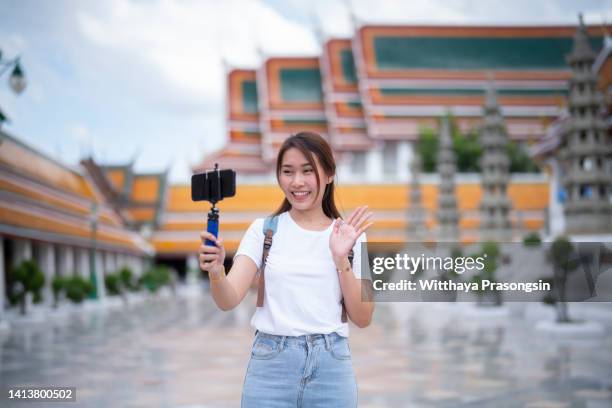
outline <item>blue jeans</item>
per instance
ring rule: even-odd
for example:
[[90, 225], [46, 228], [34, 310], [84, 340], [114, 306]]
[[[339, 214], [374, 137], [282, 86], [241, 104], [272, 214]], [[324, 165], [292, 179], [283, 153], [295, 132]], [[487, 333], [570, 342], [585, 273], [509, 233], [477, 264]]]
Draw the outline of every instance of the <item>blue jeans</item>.
[[357, 407], [357, 385], [352, 364], [348, 339], [335, 333], [298, 336], [280, 336], [256, 332], [250, 359], [245, 377], [241, 404], [242, 408], [311, 407], [342, 407]]

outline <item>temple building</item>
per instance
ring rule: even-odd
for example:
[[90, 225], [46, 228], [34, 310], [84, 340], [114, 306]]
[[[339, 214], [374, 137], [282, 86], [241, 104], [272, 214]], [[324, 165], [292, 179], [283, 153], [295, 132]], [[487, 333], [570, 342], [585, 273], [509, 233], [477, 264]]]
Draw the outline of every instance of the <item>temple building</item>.
[[227, 114], [228, 142], [224, 148], [207, 157], [204, 161], [194, 168], [194, 173], [206, 169], [214, 168], [214, 163], [218, 163], [221, 168], [239, 168], [243, 174], [256, 174], [267, 173], [269, 169], [263, 161], [262, 154], [262, 142], [259, 121], [259, 111], [256, 74], [255, 70], [235, 69], [230, 72], [227, 79], [228, 96], [234, 96], [228, 101]]
[[[567, 105], [568, 81], [573, 75], [565, 60], [572, 47], [575, 26], [499, 27], [400, 26], [364, 26], [357, 28], [354, 38], [331, 38], [324, 41], [320, 58], [267, 58], [248, 81], [256, 81], [256, 95], [238, 90], [232, 78], [244, 69], [228, 68], [228, 126], [230, 133], [235, 127], [237, 113], [249, 106], [258, 115], [262, 149], [261, 160], [267, 167], [268, 176], [241, 168], [238, 158], [232, 160], [239, 177], [238, 196], [221, 204], [230, 245], [237, 246], [242, 228], [254, 218], [271, 212], [282, 200], [273, 174], [274, 154], [283, 139], [300, 130], [312, 130], [320, 133], [332, 143], [338, 160], [338, 202], [347, 214], [360, 203], [368, 203], [377, 213], [377, 223], [370, 229], [369, 238], [390, 241], [408, 240], [410, 164], [415, 154], [414, 145], [424, 127], [438, 132], [439, 118], [448, 111], [461, 131], [467, 133], [482, 126], [487, 86], [495, 84], [499, 112], [503, 117], [509, 142], [526, 146], [538, 141]], [[549, 184], [547, 173], [509, 173], [505, 190], [509, 206], [505, 217], [510, 222], [511, 238], [521, 238], [527, 231], [547, 229], [548, 221]], [[482, 190], [480, 174], [457, 172], [456, 193], [460, 240], [469, 242], [480, 239]], [[424, 210], [423, 221], [429, 230], [437, 228], [440, 176], [424, 173], [419, 183]], [[211, 168], [216, 160], [223, 166], [232, 156], [217, 153], [204, 159], [197, 169]], [[603, 39], [601, 27], [590, 27], [591, 44], [600, 50]], [[250, 207], [237, 208], [248, 199]], [[184, 200], [189, 201], [185, 189]]]
[[[129, 227], [135, 221], [129, 213], [113, 207], [83, 166], [70, 167], [46, 155], [17, 139], [4, 131], [0, 131], [0, 290], [2, 305], [6, 306], [8, 299], [8, 291], [13, 282], [11, 270], [23, 260], [35, 259], [46, 276], [42, 299], [49, 304], [52, 299], [51, 291], [52, 279], [57, 275], [64, 277], [76, 275], [95, 282], [97, 295], [102, 299], [105, 295], [104, 277], [106, 273], [113, 273], [127, 265], [138, 277], [155, 254], [155, 249], [143, 236]], [[0, 307], [0, 322], [4, 308]]]
[[[228, 144], [218, 152], [205, 157], [193, 170], [212, 169], [215, 162], [238, 172], [237, 196], [220, 203], [222, 218], [221, 229], [230, 255], [237, 247], [243, 233], [253, 219], [270, 213], [283, 201], [274, 173], [275, 155], [283, 139], [302, 130], [319, 132], [331, 142], [337, 158], [338, 204], [345, 215], [361, 204], [369, 204], [378, 218], [368, 234], [369, 240], [396, 243], [417, 239], [409, 221], [411, 168], [415, 152], [414, 146], [424, 128], [439, 132], [440, 117], [449, 113], [462, 133], [477, 131], [483, 124], [487, 90], [492, 83], [495, 87], [499, 114], [503, 117], [508, 142], [525, 148], [540, 140], [563, 112], [568, 102], [568, 82], [573, 74], [565, 58], [571, 50], [576, 26], [487, 27], [413, 26], [382, 26], [366, 25], [358, 28], [352, 38], [330, 38], [323, 41], [321, 56], [287, 57], [265, 57], [260, 67], [253, 69], [227, 67], [227, 110]], [[547, 231], [551, 222], [549, 211], [550, 193], [548, 167], [542, 173], [509, 173], [496, 191], [503, 189], [505, 198], [502, 234], [504, 239], [520, 239], [529, 231]], [[153, 242], [159, 257], [179, 260], [195, 250], [194, 233], [205, 225], [207, 205], [190, 201], [189, 185], [170, 186], [168, 206], [159, 229], [153, 233]], [[483, 193], [481, 174], [457, 172], [454, 178], [458, 225], [457, 238], [464, 242], [476, 241], [484, 237], [481, 229]], [[424, 172], [417, 182], [422, 209], [418, 218], [427, 230], [418, 237], [433, 236], [438, 227], [441, 175]], [[592, 49], [601, 49], [604, 35], [601, 27], [588, 27]], [[198, 268], [193, 256], [188, 268]]]
[[[230, 260], [250, 222], [273, 212], [284, 199], [273, 172], [278, 148], [289, 135], [301, 131], [317, 131], [331, 142], [337, 159], [337, 204], [344, 215], [366, 203], [375, 214], [375, 223], [368, 232], [368, 240], [386, 242], [401, 248], [404, 241], [436, 238], [443, 203], [452, 204], [453, 239], [471, 243], [483, 238], [482, 202], [490, 202], [490, 192], [504, 193], [502, 224], [508, 239], [518, 240], [533, 230], [546, 235], [557, 228], [565, 205], [568, 226], [604, 225], [604, 217], [610, 218], [610, 152], [609, 115], [597, 116], [596, 83], [610, 101], [612, 77], [609, 40], [604, 44], [602, 27], [579, 27], [577, 36], [583, 47], [576, 51], [574, 44], [575, 26], [462, 26], [395, 26], [363, 25], [349, 38], [323, 39], [321, 55], [264, 57], [259, 67], [227, 67], [227, 144], [193, 164], [194, 173], [214, 168], [214, 164], [237, 171], [237, 194], [217, 204], [221, 212], [220, 229]], [[5, 132], [0, 132], [0, 261], [0, 293], [5, 297], [12, 267], [22, 259], [36, 258], [47, 276], [77, 274], [103, 282], [104, 274], [128, 264], [138, 274], [152, 261], [171, 265], [181, 276], [198, 271], [196, 254], [200, 231], [205, 228], [209, 203], [191, 201], [190, 180], [170, 184], [167, 170], [144, 174], [135, 172], [133, 162], [111, 165], [88, 158], [72, 168], [30, 147]], [[464, 173], [458, 168], [437, 173], [426, 169], [415, 147], [423, 132], [446, 133], [439, 119], [448, 115], [463, 134], [477, 132], [487, 120], [483, 112], [490, 83], [496, 88], [496, 106], [505, 126], [506, 143], [536, 149], [545, 171], [538, 173], [509, 172], [493, 182], [477, 172]], [[603, 209], [596, 221], [582, 222], [577, 209]], [[452, 162], [448, 143], [438, 163], [443, 168]], [[561, 145], [568, 161], [552, 161]], [[497, 140], [483, 144], [497, 149], [501, 146]]]

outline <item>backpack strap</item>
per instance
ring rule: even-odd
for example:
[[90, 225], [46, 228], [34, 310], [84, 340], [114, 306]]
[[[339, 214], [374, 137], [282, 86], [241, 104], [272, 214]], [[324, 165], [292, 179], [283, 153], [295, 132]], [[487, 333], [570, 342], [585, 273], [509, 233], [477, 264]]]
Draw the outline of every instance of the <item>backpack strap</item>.
[[265, 270], [267, 259], [272, 243], [273, 236], [276, 231], [278, 223], [278, 216], [265, 217], [263, 228], [264, 240], [261, 266], [258, 272], [259, 284], [258, 283], [257, 307], [262, 307], [263, 305], [265, 285]]

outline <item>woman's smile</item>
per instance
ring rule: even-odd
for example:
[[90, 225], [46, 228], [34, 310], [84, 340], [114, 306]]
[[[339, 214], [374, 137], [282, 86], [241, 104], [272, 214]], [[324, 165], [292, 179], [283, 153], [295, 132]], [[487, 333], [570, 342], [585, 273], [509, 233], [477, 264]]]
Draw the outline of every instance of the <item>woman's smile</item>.
[[307, 200], [310, 196], [310, 191], [294, 191], [291, 193], [295, 201], [303, 201]]

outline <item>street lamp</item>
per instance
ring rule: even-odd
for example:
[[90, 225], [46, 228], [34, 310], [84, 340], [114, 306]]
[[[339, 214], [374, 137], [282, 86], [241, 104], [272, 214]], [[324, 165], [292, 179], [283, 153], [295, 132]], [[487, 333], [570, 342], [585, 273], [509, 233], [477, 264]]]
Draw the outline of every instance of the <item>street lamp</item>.
[[12, 68], [12, 72], [9, 78], [9, 85], [15, 94], [19, 94], [22, 93], [26, 86], [25, 76], [20, 64], [20, 56], [12, 59], [4, 59], [2, 52], [0, 49], [0, 77], [7, 71]]
[[[15, 94], [20, 94], [26, 88], [26, 83], [25, 76], [20, 64], [20, 56], [12, 59], [4, 59], [3, 57], [2, 50], [0, 50], [0, 77], [11, 68], [13, 69], [9, 78], [9, 85]], [[0, 108], [0, 128], [2, 123], [8, 120], [5, 114], [4, 114]]]
[[97, 288], [96, 261], [97, 239], [98, 215], [98, 204], [94, 201], [91, 206], [90, 222], [91, 232], [90, 259], [90, 281], [93, 286], [93, 290], [89, 296], [91, 299], [95, 299], [99, 298], [99, 294]]

